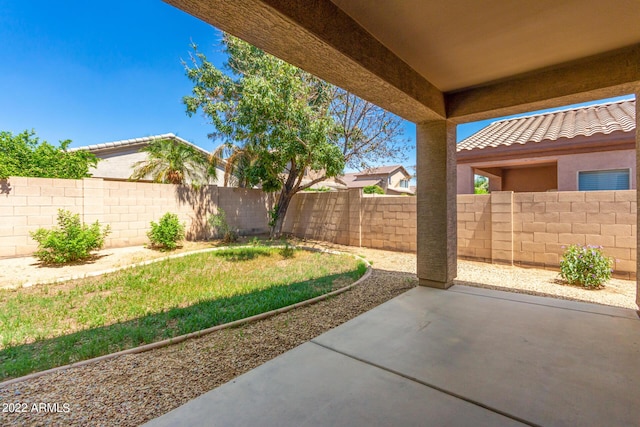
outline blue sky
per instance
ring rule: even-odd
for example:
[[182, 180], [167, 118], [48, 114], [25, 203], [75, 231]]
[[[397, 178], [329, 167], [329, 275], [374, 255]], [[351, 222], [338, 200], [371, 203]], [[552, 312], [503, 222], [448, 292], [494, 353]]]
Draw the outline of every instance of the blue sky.
[[[0, 0], [0, 124], [0, 130], [16, 133], [33, 128], [40, 138], [54, 144], [60, 140], [72, 139], [72, 147], [172, 132], [208, 150], [217, 145], [206, 137], [213, 129], [203, 116], [187, 117], [181, 98], [191, 92], [191, 85], [184, 72], [180, 59], [188, 59], [191, 41], [195, 42], [214, 64], [221, 66], [224, 60], [219, 44], [220, 34], [215, 28], [159, 0], [114, 1], [93, 3], [75, 0], [56, 2], [37, 0]], [[463, 139], [494, 120], [458, 126], [458, 140]], [[415, 145], [415, 126], [407, 121], [405, 136]], [[415, 149], [411, 149], [405, 166], [415, 165]]]

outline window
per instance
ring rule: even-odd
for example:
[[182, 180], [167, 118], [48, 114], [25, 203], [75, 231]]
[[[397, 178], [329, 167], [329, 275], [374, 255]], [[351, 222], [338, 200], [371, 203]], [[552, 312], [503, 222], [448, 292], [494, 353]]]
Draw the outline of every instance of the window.
[[626, 190], [630, 189], [630, 173], [629, 169], [621, 169], [617, 170], [584, 171], [578, 172], [578, 191], [584, 191], [607, 190]]
[[400, 187], [403, 188], [409, 188], [409, 180], [404, 179], [400, 181]]

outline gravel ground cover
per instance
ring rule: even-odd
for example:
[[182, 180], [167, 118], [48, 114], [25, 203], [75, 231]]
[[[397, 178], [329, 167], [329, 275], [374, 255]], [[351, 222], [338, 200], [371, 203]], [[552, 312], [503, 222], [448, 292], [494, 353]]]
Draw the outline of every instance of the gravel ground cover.
[[[175, 345], [139, 354], [124, 356], [90, 365], [58, 372], [0, 388], [0, 404], [25, 404], [26, 413], [0, 413], [0, 425], [63, 425], [67, 426], [102, 425], [134, 426], [161, 415], [261, 364], [355, 317], [417, 285], [415, 277], [415, 255], [402, 253], [330, 245], [330, 248], [356, 253], [373, 262], [374, 272], [367, 281], [347, 292], [319, 303], [240, 327], [221, 331]], [[557, 272], [459, 261], [458, 283], [469, 285], [577, 300], [596, 302], [634, 309], [635, 282], [612, 279], [603, 290], [589, 291], [556, 283]], [[42, 403], [57, 404], [57, 411], [33, 411], [33, 405]], [[307, 245], [328, 247], [321, 243], [303, 242]]]

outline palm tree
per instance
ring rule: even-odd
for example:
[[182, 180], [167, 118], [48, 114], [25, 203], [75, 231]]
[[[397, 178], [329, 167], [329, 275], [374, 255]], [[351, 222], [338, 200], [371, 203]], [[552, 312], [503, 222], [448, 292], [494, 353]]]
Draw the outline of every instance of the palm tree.
[[209, 177], [216, 178], [216, 157], [207, 155], [194, 146], [181, 143], [171, 139], [158, 139], [153, 141], [140, 151], [148, 153], [147, 159], [135, 163], [133, 173], [129, 179], [138, 180], [150, 177], [155, 182], [161, 183], [182, 184], [188, 181], [194, 184], [206, 183]]
[[248, 188], [253, 186], [258, 182], [249, 175], [250, 166], [256, 161], [257, 157], [249, 144], [243, 148], [237, 146], [230, 143], [225, 143], [218, 147], [212, 154], [213, 161], [217, 163], [225, 163], [224, 186], [232, 185], [243, 188]]

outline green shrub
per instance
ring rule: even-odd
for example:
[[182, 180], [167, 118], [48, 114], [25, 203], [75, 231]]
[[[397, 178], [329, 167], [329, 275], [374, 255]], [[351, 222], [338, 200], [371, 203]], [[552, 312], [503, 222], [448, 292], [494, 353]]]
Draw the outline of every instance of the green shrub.
[[152, 246], [153, 247], [170, 250], [174, 249], [178, 246], [178, 242], [182, 241], [185, 236], [185, 228], [176, 214], [166, 213], [160, 218], [159, 223], [151, 222], [151, 229], [147, 234]]
[[287, 242], [286, 241], [284, 247], [280, 248], [279, 252], [282, 257], [286, 259], [292, 258], [294, 255], [295, 248], [292, 246]]
[[224, 243], [232, 243], [238, 241], [238, 235], [229, 225], [226, 218], [226, 213], [220, 208], [218, 208], [218, 213], [210, 216], [208, 220], [209, 225], [215, 230], [216, 237], [221, 238]]
[[598, 288], [611, 278], [613, 260], [602, 253], [601, 247], [595, 246], [571, 245], [566, 249], [560, 262], [560, 276], [570, 284], [578, 284], [590, 288]]
[[364, 186], [363, 189], [363, 193], [366, 194], [385, 194], [384, 190], [379, 186], [377, 185], [371, 185], [369, 186]]
[[50, 230], [42, 228], [30, 233], [31, 237], [38, 242], [39, 246], [34, 256], [47, 264], [59, 264], [87, 259], [91, 256], [91, 251], [101, 249], [104, 244], [104, 240], [110, 232], [110, 226], [101, 227], [98, 221], [89, 226], [81, 222], [79, 214], [74, 214], [66, 210], [58, 209], [57, 222], [58, 226]]

